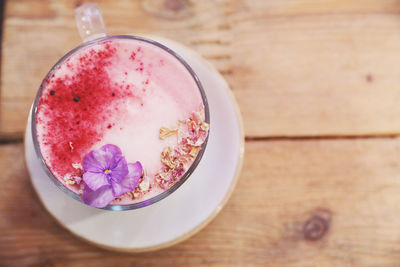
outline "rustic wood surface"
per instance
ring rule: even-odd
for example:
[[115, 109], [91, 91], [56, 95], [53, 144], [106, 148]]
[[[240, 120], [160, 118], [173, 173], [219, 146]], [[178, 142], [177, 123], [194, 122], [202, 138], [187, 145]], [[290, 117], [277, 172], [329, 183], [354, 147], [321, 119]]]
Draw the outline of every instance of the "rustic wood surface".
[[[274, 1], [254, 0], [196, 1], [178, 0], [108, 1], [98, 1], [110, 34], [151, 33], [182, 42], [197, 51], [213, 63], [229, 82], [238, 101], [243, 114], [246, 135], [254, 137], [275, 136], [311, 136], [386, 134], [400, 134], [400, 69], [397, 64], [400, 60], [398, 50], [400, 43], [400, 2], [396, 0], [288, 0]], [[81, 42], [75, 27], [73, 10], [77, 1], [14, 0], [7, 3], [3, 45], [1, 100], [0, 135], [7, 136], [22, 135], [29, 108], [43, 77], [49, 69], [60, 57]]]
[[31, 187], [23, 158], [23, 144], [9, 144], [0, 146], [0, 162], [2, 171], [0, 193], [0, 262], [6, 266], [32, 264], [43, 266], [61, 265], [96, 266], [109, 266], [158, 264], [172, 266], [205, 264], [230, 266], [235, 265], [256, 264], [272, 266], [287, 266], [291, 264], [299, 266], [397, 266], [400, 261], [400, 200], [400, 139], [378, 139], [348, 140], [266, 141], [248, 142], [242, 176], [232, 197], [224, 209], [210, 225], [190, 239], [176, 246], [155, 252], [133, 255], [105, 251], [89, 245], [75, 237], [60, 227], [44, 209]]
[[246, 152], [242, 174], [237, 187], [227, 205], [210, 225], [190, 239], [171, 248], [155, 252], [133, 255], [106, 251], [85, 243], [61, 228], [44, 209], [32, 189], [24, 162], [22, 138], [28, 112], [42, 78], [58, 58], [81, 42], [74, 24], [73, 9], [83, 1], [9, 0], [6, 4], [2, 49], [0, 115], [0, 247], [0, 266], [74, 266], [207, 265], [230, 266], [237, 265], [288, 266], [400, 266], [400, 67], [400, 0], [284, 0], [276, 1], [254, 0], [145, 0], [97, 1], [111, 34], [149, 33], [173, 39], [191, 47], [213, 63], [229, 83], [242, 111], [246, 136]]

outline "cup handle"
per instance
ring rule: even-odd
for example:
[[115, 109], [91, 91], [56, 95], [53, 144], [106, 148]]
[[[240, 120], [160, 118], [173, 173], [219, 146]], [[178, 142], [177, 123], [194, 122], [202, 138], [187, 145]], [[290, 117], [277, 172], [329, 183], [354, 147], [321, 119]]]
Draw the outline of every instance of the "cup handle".
[[83, 42], [87, 42], [99, 38], [107, 36], [107, 30], [100, 11], [96, 3], [85, 3], [75, 9], [75, 17], [76, 23], [78, 30]]

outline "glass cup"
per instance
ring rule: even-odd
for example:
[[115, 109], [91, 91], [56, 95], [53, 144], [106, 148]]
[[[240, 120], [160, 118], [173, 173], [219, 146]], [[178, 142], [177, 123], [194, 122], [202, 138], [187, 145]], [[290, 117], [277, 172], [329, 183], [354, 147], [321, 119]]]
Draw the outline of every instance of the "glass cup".
[[[106, 28], [100, 11], [98, 7], [95, 3], [87, 3], [75, 9], [75, 15], [77, 27], [83, 43], [69, 52], [64, 56], [53, 66], [44, 79], [38, 91], [33, 105], [31, 119], [31, 127], [33, 142], [36, 154], [43, 168], [49, 179], [53, 181], [58, 188], [74, 199], [82, 203], [81, 196], [77, 194], [69, 189], [55, 177], [46, 163], [41, 153], [37, 137], [36, 120], [37, 110], [46, 80], [50, 78], [55, 69], [63, 63], [66, 59], [79, 50], [86, 47], [106, 40], [117, 39], [128, 39], [144, 41], [157, 47], [164, 50], [175, 57], [184, 66], [194, 79], [197, 85], [203, 101], [205, 116], [205, 122], [210, 124], [210, 117], [208, 104], [206, 96], [202, 86], [197, 76], [188, 64], [176, 53], [167, 47], [155, 41], [141, 37], [128, 35], [108, 36], [106, 32]], [[198, 165], [204, 153], [208, 140], [208, 135], [197, 156], [192, 164], [182, 177], [171, 187], [160, 194], [141, 202], [125, 205], [109, 205], [101, 209], [119, 211], [136, 209], [148, 206], [161, 200], [168, 196], [178, 189], [190, 176], [194, 171]]]

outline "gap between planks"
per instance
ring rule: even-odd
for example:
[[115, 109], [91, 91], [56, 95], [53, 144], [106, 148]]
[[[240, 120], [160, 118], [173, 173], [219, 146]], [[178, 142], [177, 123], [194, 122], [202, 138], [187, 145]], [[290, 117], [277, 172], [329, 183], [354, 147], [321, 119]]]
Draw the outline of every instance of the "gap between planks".
[[297, 141], [320, 140], [341, 140], [364, 139], [392, 139], [399, 138], [400, 134], [396, 133], [391, 134], [372, 134], [350, 135], [312, 135], [286, 136], [282, 135], [272, 136], [246, 136], [245, 139], [247, 141], [287, 141], [285, 140], [292, 141]]
[[[301, 136], [267, 136], [263, 137], [257, 136], [249, 136], [245, 137], [245, 141], [251, 142], [264, 141], [296, 141], [329, 140], [341, 140], [364, 139], [392, 139], [399, 138], [400, 134], [367, 134], [363, 135], [325, 135], [307, 136], [309, 135]], [[0, 136], [0, 145], [7, 144], [14, 144], [23, 143], [24, 139], [18, 135], [8, 135], [4, 136]]]

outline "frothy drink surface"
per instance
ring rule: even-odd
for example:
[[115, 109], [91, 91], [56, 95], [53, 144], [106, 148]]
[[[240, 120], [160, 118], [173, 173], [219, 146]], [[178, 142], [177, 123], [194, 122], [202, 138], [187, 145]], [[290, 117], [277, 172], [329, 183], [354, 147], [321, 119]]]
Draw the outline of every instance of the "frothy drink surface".
[[[80, 175], [81, 169], [77, 167], [87, 153], [106, 144], [113, 144], [119, 147], [128, 162], [141, 161], [146, 175], [141, 179], [142, 193], [138, 185], [137, 194], [125, 194], [111, 204], [126, 204], [138, 202], [148, 199], [167, 189], [167, 187], [158, 186], [156, 179], [157, 173], [165, 166], [159, 158], [166, 147], [175, 147], [179, 141], [177, 135], [166, 138], [160, 138], [160, 128], [164, 127], [173, 128], [203, 108], [202, 98], [195, 80], [183, 64], [172, 55], [160, 48], [144, 41], [128, 39], [110, 39], [78, 50], [57, 67], [45, 82], [37, 111], [37, 137], [40, 150], [47, 165], [56, 178], [74, 192], [82, 193], [82, 186], [72, 178]], [[185, 164], [185, 171], [190, 166], [193, 160]], [[204, 114], [199, 112], [200, 119], [204, 121]]]

